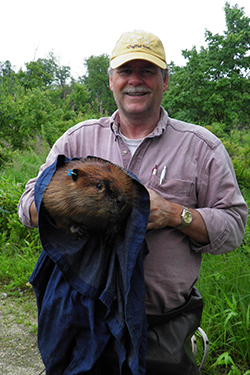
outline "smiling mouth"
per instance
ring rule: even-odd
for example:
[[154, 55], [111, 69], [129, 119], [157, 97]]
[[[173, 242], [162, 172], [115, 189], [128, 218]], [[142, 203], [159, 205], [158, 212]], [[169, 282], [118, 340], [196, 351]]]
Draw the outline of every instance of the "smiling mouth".
[[144, 95], [148, 94], [148, 92], [142, 93], [138, 92], [140, 93], [135, 92], [133, 93], [126, 93], [126, 95], [133, 96], [146, 96]]
[[151, 93], [152, 91], [146, 88], [140, 87], [135, 88], [133, 87], [129, 87], [125, 89], [124, 89], [122, 93], [130, 96], [144, 96]]

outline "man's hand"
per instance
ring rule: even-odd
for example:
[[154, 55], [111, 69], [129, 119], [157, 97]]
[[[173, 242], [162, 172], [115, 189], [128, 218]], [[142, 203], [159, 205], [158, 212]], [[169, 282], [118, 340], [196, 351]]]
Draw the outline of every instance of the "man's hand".
[[[181, 214], [183, 209], [181, 205], [167, 201], [153, 190], [147, 188], [150, 196], [150, 212], [147, 230], [153, 229], [157, 229], [162, 228], [169, 226], [174, 228], [181, 225]], [[191, 225], [181, 230], [181, 231], [187, 235], [192, 239], [202, 244], [209, 244], [209, 238], [205, 224], [202, 217], [198, 211], [194, 209], [188, 208], [191, 212], [193, 219]]]
[[181, 224], [181, 218], [182, 208], [180, 205], [167, 201], [162, 197], [154, 191], [148, 188], [147, 187], [150, 197], [150, 212], [148, 225], [147, 229], [154, 229], [163, 228], [167, 226], [176, 227]]

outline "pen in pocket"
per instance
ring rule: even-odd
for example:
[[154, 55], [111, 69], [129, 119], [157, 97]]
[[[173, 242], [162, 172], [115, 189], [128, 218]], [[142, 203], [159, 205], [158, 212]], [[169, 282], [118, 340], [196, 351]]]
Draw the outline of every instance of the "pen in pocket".
[[155, 175], [157, 174], [157, 166], [156, 164], [152, 170], [152, 173], [150, 174]]
[[166, 174], [166, 167], [165, 165], [161, 173], [160, 180], [160, 186], [165, 178]]

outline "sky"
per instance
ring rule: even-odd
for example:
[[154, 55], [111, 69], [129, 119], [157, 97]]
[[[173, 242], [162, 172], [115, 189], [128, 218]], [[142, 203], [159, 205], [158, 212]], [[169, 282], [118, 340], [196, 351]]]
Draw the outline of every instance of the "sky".
[[[0, 9], [0, 62], [10, 61], [17, 72], [21, 67], [25, 69], [25, 63], [35, 61], [39, 58], [48, 58], [48, 54], [52, 51], [62, 66], [71, 66], [71, 74], [76, 78], [85, 74], [84, 60], [92, 55], [97, 56], [104, 54], [110, 55], [116, 42], [125, 31], [132, 31], [136, 29], [141, 29], [155, 34], [161, 39], [165, 47], [167, 62], [171, 61], [180, 66], [185, 65], [185, 60], [182, 56], [182, 50], [190, 49], [195, 45], [199, 51], [201, 46], [206, 46], [204, 37], [206, 28], [214, 34], [218, 33], [222, 35], [226, 27], [225, 23], [224, 0], [155, 0], [151, 1], [133, 0], [120, 1], [108, 0], [42, 0], [11, 0], [2, 2]], [[236, 4], [240, 7], [245, 7], [245, 16], [250, 17], [250, 0], [236, 0], [227, 2], [232, 6]]]

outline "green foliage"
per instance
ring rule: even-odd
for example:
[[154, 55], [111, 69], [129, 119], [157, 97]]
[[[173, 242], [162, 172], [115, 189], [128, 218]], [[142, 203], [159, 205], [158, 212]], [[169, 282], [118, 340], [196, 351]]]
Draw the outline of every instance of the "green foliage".
[[20, 222], [17, 212], [17, 206], [20, 198], [24, 190], [25, 184], [29, 179], [37, 175], [40, 166], [45, 161], [45, 157], [48, 151], [48, 146], [38, 138], [32, 145], [31, 143], [32, 148], [21, 153], [18, 151], [12, 152], [12, 159], [7, 162], [1, 170], [0, 181], [0, 282], [5, 284], [10, 293], [15, 293], [20, 288], [26, 288], [26, 284], [41, 251], [41, 247], [38, 230], [25, 228]]
[[0, 76], [5, 77], [10, 77], [14, 72], [14, 70], [9, 60], [8, 60], [4, 63], [5, 62], [0, 62]]
[[228, 136], [221, 137], [224, 145], [226, 148], [231, 158], [239, 185], [242, 189], [246, 188], [250, 188], [250, 157], [249, 159], [250, 151], [250, 142], [249, 144], [250, 136], [250, 131], [240, 131], [236, 130], [232, 131], [230, 137]]
[[204, 308], [201, 327], [207, 332], [210, 343], [210, 352], [207, 367], [208, 374], [221, 373], [219, 369], [228, 368], [232, 372], [225, 372], [228, 374], [242, 374], [249, 369], [250, 361], [250, 344], [249, 340], [250, 318], [250, 305], [249, 301], [250, 289], [249, 279], [250, 277], [250, 246], [249, 242], [247, 246], [243, 245], [234, 252], [218, 256], [204, 255], [202, 264], [201, 273], [197, 286], [203, 296], [204, 304]]
[[9, 144], [5, 141], [4, 140], [0, 140], [0, 166], [9, 161], [12, 157], [12, 152]]
[[53, 79], [53, 77], [51, 73], [50, 73], [46, 70], [43, 62], [38, 60], [39, 61], [34, 61], [24, 64], [26, 65], [26, 69], [25, 73], [22, 69], [19, 72], [19, 78], [23, 85], [25, 89], [25, 91], [30, 90], [37, 87], [43, 87], [47, 86], [52, 83]]
[[110, 115], [115, 111], [116, 105], [109, 87], [109, 78], [107, 73], [109, 65], [109, 57], [105, 54], [98, 56], [92, 56], [84, 61], [87, 68], [87, 74], [83, 78], [87, 88], [90, 90], [92, 100], [97, 102], [98, 106], [98, 111], [103, 115], [105, 111]]
[[12, 177], [5, 178], [1, 176], [0, 183], [0, 281], [8, 284], [7, 289], [11, 291], [14, 287], [13, 293], [18, 288], [25, 288], [32, 267], [34, 267], [37, 260], [38, 254], [41, 250], [38, 232], [37, 230], [28, 229], [22, 226], [17, 215], [17, 205], [24, 188], [24, 184], [16, 183], [14, 182]]
[[226, 2], [225, 9], [225, 14], [227, 29], [223, 35], [213, 34], [207, 30], [205, 36], [207, 44], [206, 48], [202, 47], [198, 53], [195, 46], [190, 50], [182, 51], [183, 56], [188, 60], [186, 66], [182, 67], [176, 67], [172, 63], [170, 81], [173, 80], [168, 90], [164, 95], [163, 106], [168, 110], [172, 117], [178, 118], [184, 121], [193, 122], [203, 125], [215, 123], [223, 123], [228, 134], [234, 128], [249, 128], [250, 124], [250, 85], [249, 74], [250, 58], [249, 54], [250, 44], [250, 19], [244, 16], [244, 10], [236, 5], [232, 7]]
[[[32, 143], [30, 148], [21, 153], [18, 151], [12, 152], [12, 158], [4, 164], [0, 171], [0, 234], [5, 240], [17, 236], [16, 238], [23, 237], [23, 232], [27, 230], [21, 226], [17, 217], [17, 204], [24, 190], [26, 182], [31, 178], [37, 175], [40, 167], [44, 162], [48, 151], [48, 146], [39, 138]], [[19, 225], [16, 225], [17, 221]]]
[[[107, 110], [110, 110], [110, 101], [111, 95], [107, 94], [108, 84], [108, 78], [106, 66], [108, 60], [102, 56], [93, 60], [98, 62], [97, 66], [90, 64], [90, 72], [87, 72], [88, 87], [81, 79], [77, 82], [70, 77], [70, 68], [66, 66], [61, 66], [53, 54], [54, 53], [50, 53], [48, 59], [39, 59], [26, 64], [26, 70], [15, 73], [9, 61], [0, 64], [0, 137], [1, 141], [0, 150], [0, 164], [8, 159], [8, 155], [4, 151], [3, 146], [6, 142], [13, 150], [25, 148], [31, 138], [43, 132], [47, 141], [51, 145], [71, 126], [76, 124], [77, 122], [102, 115], [106, 112], [100, 104], [107, 105]], [[96, 77], [98, 79], [97, 86], [93, 80]], [[107, 73], [104, 79], [104, 69]], [[95, 70], [99, 73], [96, 75]]]
[[72, 90], [67, 99], [68, 103], [68, 107], [70, 108], [77, 113], [81, 112], [82, 113], [89, 111], [89, 104], [91, 100], [91, 96], [90, 91], [88, 91], [85, 85], [78, 83], [73, 83], [72, 86]]
[[228, 352], [226, 352], [219, 356], [214, 365], [214, 368], [217, 368], [218, 366], [225, 365], [226, 367], [230, 366], [230, 370], [228, 373], [228, 375], [248, 375], [250, 374], [250, 370], [244, 371], [244, 373], [237, 367]]
[[[21, 234], [19, 231], [19, 236], [15, 234], [16, 240], [15, 242], [14, 239], [4, 240], [3, 234], [1, 235], [0, 244], [0, 282], [5, 284], [5, 290], [7, 290], [9, 294], [19, 294], [19, 290], [22, 289], [28, 291], [27, 285], [29, 276], [34, 268], [42, 249], [41, 246], [37, 229], [30, 230], [26, 229], [26, 231]], [[15, 228], [22, 229], [18, 218], [12, 220], [12, 223], [16, 223]]]
[[[0, 182], [0, 233], [7, 232], [7, 230], [9, 235], [9, 219], [12, 214], [16, 211], [16, 204], [21, 194], [21, 191], [23, 191], [24, 186], [16, 185], [12, 186], [9, 179], [4, 179], [1, 175]], [[11, 189], [9, 189], [9, 186], [11, 186]]]
[[70, 67], [66, 66], [60, 66], [52, 51], [47, 59], [40, 59], [25, 64], [26, 70], [24, 71], [21, 69], [18, 74], [18, 77], [21, 83], [24, 87], [25, 91], [34, 89], [35, 88], [44, 88], [48, 87], [53, 84], [59, 83], [60, 86], [64, 89], [67, 81], [70, 77]]

